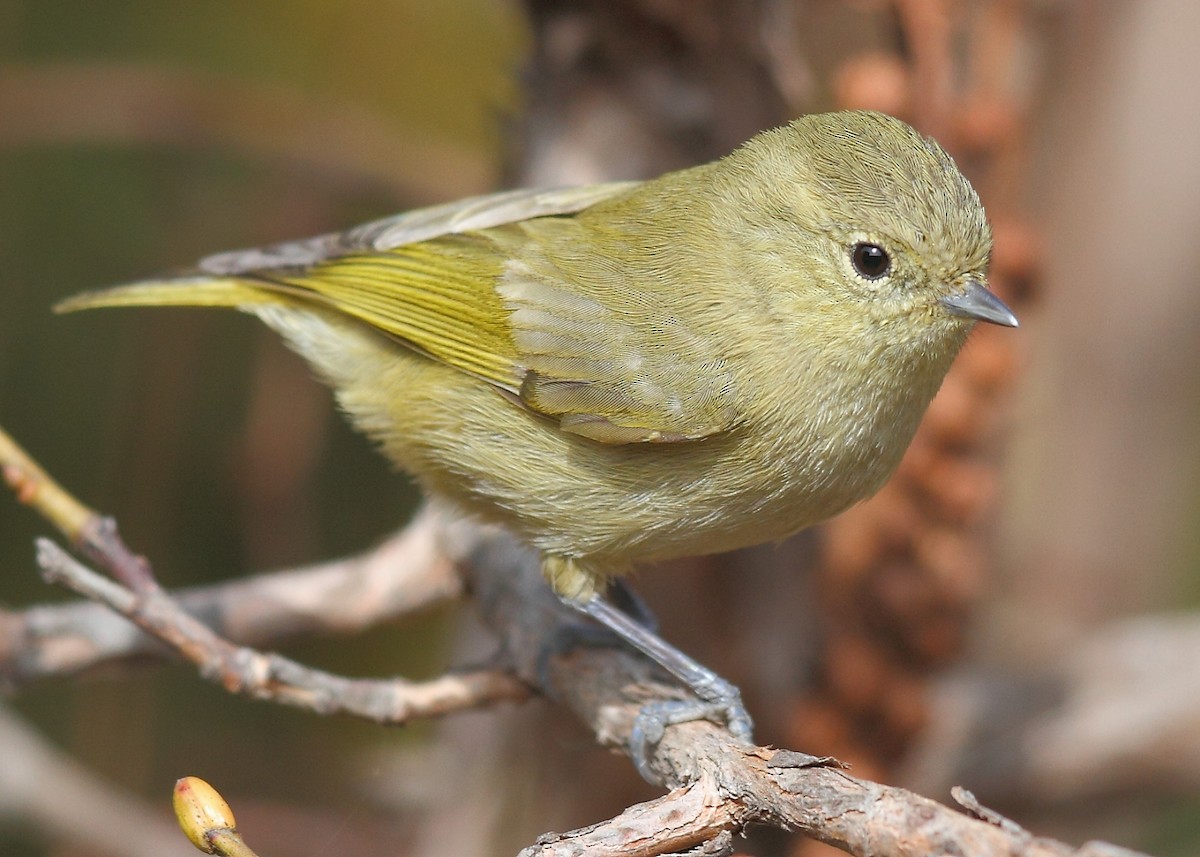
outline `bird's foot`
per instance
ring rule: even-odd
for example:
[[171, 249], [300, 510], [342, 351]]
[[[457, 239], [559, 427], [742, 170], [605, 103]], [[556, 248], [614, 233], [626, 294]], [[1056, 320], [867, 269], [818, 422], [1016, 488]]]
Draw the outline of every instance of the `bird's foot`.
[[653, 783], [649, 762], [651, 750], [661, 741], [667, 727], [697, 720], [710, 720], [726, 727], [735, 739], [748, 743], [752, 740], [752, 722], [741, 700], [741, 693], [736, 687], [635, 621], [602, 598], [597, 596], [582, 600], [564, 599], [570, 606], [591, 617], [676, 677], [696, 695], [697, 699], [653, 702], [644, 706], [637, 716], [631, 736], [630, 752], [639, 773]]
[[643, 705], [636, 717], [631, 731], [628, 748], [636, 770], [648, 782], [657, 783], [651, 764], [653, 751], [664, 737], [667, 727], [695, 721], [707, 720], [724, 727], [738, 740], [747, 744], [753, 743], [753, 723], [741, 700], [740, 692], [736, 687], [713, 674], [720, 687], [719, 691], [714, 688], [710, 698], [704, 699], [656, 701]]

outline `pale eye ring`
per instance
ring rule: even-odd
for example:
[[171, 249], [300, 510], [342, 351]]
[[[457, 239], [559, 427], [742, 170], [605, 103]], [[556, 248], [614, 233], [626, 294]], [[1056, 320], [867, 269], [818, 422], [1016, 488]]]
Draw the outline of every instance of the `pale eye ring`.
[[877, 280], [887, 275], [891, 269], [891, 259], [886, 250], [877, 244], [866, 242], [861, 242], [856, 244], [851, 248], [850, 255], [851, 262], [856, 272], [862, 277], [868, 280]]

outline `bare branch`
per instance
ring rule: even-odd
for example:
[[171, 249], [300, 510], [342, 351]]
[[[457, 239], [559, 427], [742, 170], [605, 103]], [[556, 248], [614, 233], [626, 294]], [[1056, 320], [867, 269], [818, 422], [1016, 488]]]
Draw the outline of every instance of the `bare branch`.
[[38, 539], [38, 562], [47, 581], [68, 587], [79, 594], [108, 606], [169, 646], [200, 669], [201, 674], [233, 693], [309, 709], [322, 714], [348, 714], [381, 723], [400, 724], [415, 718], [439, 716], [460, 710], [527, 698], [529, 689], [509, 673], [496, 668], [449, 674], [427, 682], [411, 682], [398, 678], [386, 680], [350, 679], [303, 666], [282, 656], [233, 645], [183, 610], [169, 595], [157, 588], [140, 594], [85, 567], [48, 539]]
[[[606, 823], [541, 840], [523, 852], [521, 857], [562, 857], [581, 854], [632, 857], [678, 853], [759, 823], [797, 831], [857, 855], [904, 857], [941, 853], [1043, 857], [1131, 853], [1094, 843], [1079, 849], [1035, 836], [989, 812], [983, 821], [905, 790], [855, 778], [826, 760], [786, 750], [742, 745], [713, 723], [695, 722], [671, 727], [650, 755], [650, 766], [660, 783], [674, 790], [662, 798], [635, 806]], [[590, 728], [600, 745], [626, 751], [638, 710], [648, 701], [677, 697], [678, 692], [642, 659], [621, 649], [586, 648], [547, 656], [543, 641], [557, 639], [576, 617], [550, 594], [538, 575], [536, 555], [501, 534], [454, 523], [448, 527], [447, 548], [457, 558], [490, 626], [499, 635], [519, 674], [532, 683], [547, 679], [546, 692], [568, 707]]]
[[[259, 647], [277, 647], [290, 641], [322, 634], [351, 634], [461, 596], [462, 584], [455, 570], [435, 546], [433, 521], [422, 513], [409, 526], [361, 556], [185, 590], [172, 594], [182, 608], [220, 636], [235, 643]], [[170, 656], [170, 650], [102, 605], [88, 602], [33, 607], [22, 611], [0, 611], [0, 683], [10, 690], [40, 679], [78, 674], [137, 660]]]
[[44, 471], [36, 461], [5, 432], [0, 428], [0, 465], [5, 481], [21, 503], [31, 507], [62, 532], [74, 548], [100, 563], [118, 579], [136, 591], [145, 591], [156, 585], [143, 558], [136, 555], [124, 544], [112, 519], [101, 515], [80, 502]]

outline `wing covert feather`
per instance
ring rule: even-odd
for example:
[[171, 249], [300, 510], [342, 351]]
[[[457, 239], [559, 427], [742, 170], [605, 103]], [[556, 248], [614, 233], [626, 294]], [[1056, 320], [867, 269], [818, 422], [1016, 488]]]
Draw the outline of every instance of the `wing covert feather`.
[[[636, 316], [586, 294], [563, 288], [561, 282], [518, 262], [510, 262], [497, 289], [509, 309], [513, 340], [525, 370], [519, 396], [532, 409], [558, 417], [564, 429], [605, 443], [672, 442], [697, 439], [729, 429], [736, 422], [732, 377], [711, 339], [697, 335], [678, 319], [667, 315]], [[626, 285], [626, 289], [646, 288], [645, 284]]]
[[502, 266], [488, 240], [480, 235], [452, 235], [372, 254], [353, 254], [329, 259], [295, 273], [283, 271], [257, 273], [265, 286], [279, 288], [358, 319], [446, 363], [515, 393], [521, 382], [518, 358], [506, 318], [507, 312], [493, 286]]

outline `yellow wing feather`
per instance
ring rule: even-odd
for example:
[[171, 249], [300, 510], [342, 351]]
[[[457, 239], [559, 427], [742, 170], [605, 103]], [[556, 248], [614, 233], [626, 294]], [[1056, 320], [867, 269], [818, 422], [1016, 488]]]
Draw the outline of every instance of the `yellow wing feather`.
[[413, 346], [435, 358], [515, 393], [521, 382], [516, 352], [507, 321], [508, 313], [494, 287], [501, 263], [481, 245], [487, 240], [478, 236], [448, 236], [377, 253], [338, 257], [293, 274], [267, 272], [259, 275], [265, 289], [283, 287], [293, 294], [358, 319]]

